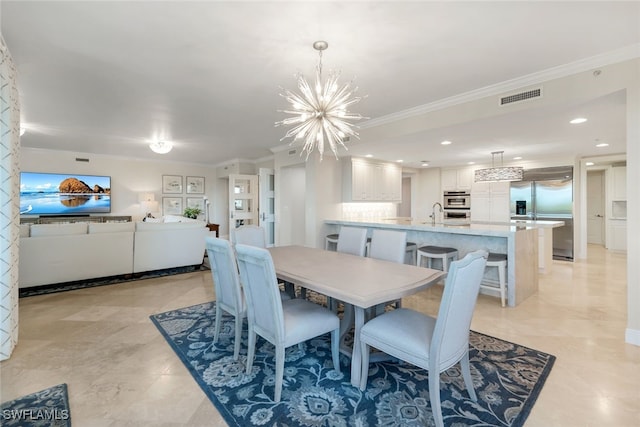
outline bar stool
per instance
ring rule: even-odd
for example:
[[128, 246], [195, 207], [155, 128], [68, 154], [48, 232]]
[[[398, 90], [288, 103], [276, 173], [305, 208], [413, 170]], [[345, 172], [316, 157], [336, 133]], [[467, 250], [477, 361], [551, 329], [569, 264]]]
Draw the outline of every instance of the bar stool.
[[[330, 234], [326, 235], [325, 240], [325, 250], [332, 250], [336, 250], [339, 236], [339, 234], [335, 233], [337, 234]], [[330, 245], [334, 245], [332, 249], [330, 249]]]
[[505, 307], [506, 291], [506, 280], [507, 258], [507, 254], [489, 253], [487, 258], [486, 267], [497, 267], [498, 271], [498, 288], [491, 282], [484, 280], [479, 287], [482, 289], [494, 291], [499, 289], [502, 307]]
[[417, 266], [422, 266], [422, 258], [427, 258], [427, 267], [431, 269], [433, 259], [440, 259], [442, 263], [444, 273], [448, 272], [449, 260], [454, 261], [458, 259], [458, 252], [455, 248], [435, 246], [423, 246], [417, 249]]

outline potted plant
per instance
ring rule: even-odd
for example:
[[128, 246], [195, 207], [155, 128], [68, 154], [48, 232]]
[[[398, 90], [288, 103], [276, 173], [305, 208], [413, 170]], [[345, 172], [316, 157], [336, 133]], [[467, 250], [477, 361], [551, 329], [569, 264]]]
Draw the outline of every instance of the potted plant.
[[183, 213], [183, 216], [189, 218], [193, 219], [197, 219], [198, 215], [203, 211], [198, 207], [186, 207]]

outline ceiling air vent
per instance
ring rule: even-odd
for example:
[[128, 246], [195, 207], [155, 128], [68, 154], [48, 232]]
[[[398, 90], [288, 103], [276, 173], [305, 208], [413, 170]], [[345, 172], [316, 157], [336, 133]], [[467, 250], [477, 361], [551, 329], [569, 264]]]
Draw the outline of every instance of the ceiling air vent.
[[542, 88], [537, 88], [535, 89], [529, 90], [501, 97], [499, 103], [502, 107], [504, 105], [528, 100], [540, 97], [542, 96]]

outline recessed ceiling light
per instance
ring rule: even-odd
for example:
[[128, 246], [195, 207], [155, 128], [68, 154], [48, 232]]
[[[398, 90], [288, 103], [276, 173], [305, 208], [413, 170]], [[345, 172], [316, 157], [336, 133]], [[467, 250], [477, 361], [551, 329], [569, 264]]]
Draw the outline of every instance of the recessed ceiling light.
[[593, 166], [594, 164], [594, 162], [586, 162], [585, 165], [588, 166]]
[[370, 158], [374, 157], [373, 156], [372, 154], [366, 154], [365, 157]]
[[428, 167], [429, 165], [429, 163], [421, 163], [421, 167]]
[[443, 141], [442, 140], [441, 145], [448, 145], [452, 144], [452, 142], [447, 140]]
[[469, 164], [467, 165], [472, 165], [476, 163], [472, 161], [471, 161], [467, 163]]
[[513, 160], [520, 160], [523, 158], [520, 156], [516, 156], [518, 157], [514, 157]]
[[399, 163], [402, 163], [404, 161], [401, 159], [396, 161]]
[[610, 145], [607, 143], [600, 143], [595, 145], [597, 146], [595, 147], [606, 147]]
[[586, 122], [587, 120], [586, 118], [578, 117], [580, 118], [576, 118], [570, 121], [571, 124], [580, 124]]

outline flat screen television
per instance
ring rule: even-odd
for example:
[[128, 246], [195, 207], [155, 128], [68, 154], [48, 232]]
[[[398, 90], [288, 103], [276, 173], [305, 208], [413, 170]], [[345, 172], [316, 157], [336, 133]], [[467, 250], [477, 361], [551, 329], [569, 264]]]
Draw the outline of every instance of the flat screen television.
[[111, 176], [105, 176], [27, 172], [21, 172], [20, 179], [20, 215], [84, 215], [98, 213], [111, 213]]

